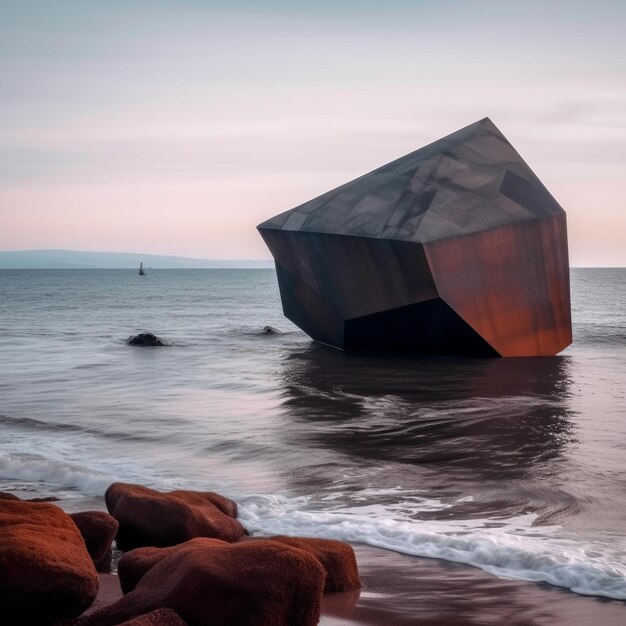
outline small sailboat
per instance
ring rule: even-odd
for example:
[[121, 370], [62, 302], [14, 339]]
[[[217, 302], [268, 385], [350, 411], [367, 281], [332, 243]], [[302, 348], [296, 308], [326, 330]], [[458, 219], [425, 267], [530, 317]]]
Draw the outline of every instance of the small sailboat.
[[145, 271], [143, 268], [143, 264], [141, 261], [140, 265], [139, 270], [138, 272], [139, 276], [145, 276]]

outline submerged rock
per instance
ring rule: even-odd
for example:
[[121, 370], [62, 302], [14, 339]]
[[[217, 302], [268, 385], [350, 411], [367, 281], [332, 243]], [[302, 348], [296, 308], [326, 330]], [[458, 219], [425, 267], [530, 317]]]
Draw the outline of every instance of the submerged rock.
[[316, 558], [304, 550], [271, 540], [241, 542], [233, 544], [214, 539], [197, 538], [177, 546], [164, 549], [144, 548], [134, 550], [121, 557], [127, 564], [134, 560], [135, 576], [139, 575], [138, 582], [123, 598], [86, 619], [84, 625], [113, 626], [159, 607], [172, 609], [187, 622], [196, 626], [225, 626], [233, 624], [240, 626], [285, 626], [289, 625], [312, 626], [319, 621], [321, 599], [326, 573]]
[[99, 586], [98, 576], [81, 535], [71, 518], [55, 505], [12, 500], [0, 500], [0, 614], [3, 624], [31, 624], [50, 623], [60, 619], [75, 617], [84, 611], [95, 599]]
[[78, 528], [85, 542], [87, 549], [98, 572], [103, 573], [111, 573], [111, 566], [112, 544], [118, 529], [118, 524], [117, 520], [107, 513], [100, 511], [86, 511], [72, 514], [70, 516]]
[[263, 329], [263, 333], [268, 334], [280, 334], [281, 332], [280, 330], [276, 328], [269, 325], [265, 325]]
[[245, 529], [235, 518], [237, 510], [234, 502], [218, 494], [211, 492], [177, 491], [161, 492], [137, 485], [118, 483], [114, 483], [106, 490], [105, 499], [108, 510], [119, 523], [117, 538], [117, 545], [122, 550], [146, 546], [164, 547], [179, 544], [196, 537], [210, 537], [232, 542], [236, 541], [245, 534]]
[[140, 334], [129, 337], [127, 341], [127, 345], [142, 346], [164, 346], [168, 345], [166, 341], [160, 338], [152, 333], [140, 333]]

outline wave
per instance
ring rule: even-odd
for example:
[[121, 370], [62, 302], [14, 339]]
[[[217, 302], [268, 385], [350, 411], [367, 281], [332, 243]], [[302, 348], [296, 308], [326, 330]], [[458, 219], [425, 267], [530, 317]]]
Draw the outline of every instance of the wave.
[[[549, 583], [581, 594], [626, 600], [626, 568], [617, 550], [603, 544], [587, 544], [559, 536], [559, 526], [534, 526], [538, 515], [528, 514], [506, 518], [433, 520], [414, 519], [417, 515], [449, 508], [450, 504], [429, 498], [411, 497], [395, 488], [384, 490], [365, 490], [363, 503], [348, 507], [338, 504], [345, 501], [345, 494], [327, 494], [323, 501], [334, 508], [314, 509], [308, 496], [290, 498], [279, 495], [242, 495], [238, 497], [240, 521], [250, 532], [267, 536], [279, 534], [312, 536], [365, 544], [413, 556], [434, 558], [472, 565], [499, 577]], [[91, 469], [72, 463], [26, 454], [0, 454], [0, 479], [47, 485], [91, 496], [102, 496], [110, 483], [131, 478]], [[397, 504], [366, 504], [373, 495], [402, 496]], [[175, 487], [154, 477], [152, 481], [141, 480], [143, 484], [159, 489]]]
[[574, 338], [577, 345], [594, 346], [594, 345], [601, 346], [622, 347], [626, 342], [626, 331], [623, 324], [607, 324], [609, 323], [599, 324], [583, 324], [575, 325], [573, 330], [574, 334]]
[[5, 425], [16, 428], [25, 429], [30, 429], [39, 432], [52, 432], [86, 434], [118, 441], [134, 441], [139, 442], [159, 440], [159, 435], [152, 436], [126, 432], [116, 432], [110, 429], [106, 430], [79, 425], [60, 422], [48, 421], [25, 417], [16, 417], [5, 415], [0, 415], [0, 425]]
[[239, 519], [249, 531], [263, 535], [302, 535], [361, 543], [410, 555], [440, 559], [472, 565], [499, 577], [549, 583], [584, 595], [601, 596], [622, 600], [626, 599], [626, 566], [609, 553], [605, 546], [585, 546], [575, 541], [558, 537], [559, 527], [534, 527], [535, 513], [506, 519], [430, 521], [402, 521], [391, 518], [385, 507], [373, 507], [332, 510], [306, 510], [308, 498], [289, 499], [279, 496], [251, 496], [240, 501]]
[[118, 480], [116, 476], [109, 474], [95, 471], [75, 464], [47, 459], [31, 455], [13, 454], [0, 454], [0, 478], [58, 486], [67, 489], [76, 490], [84, 494], [92, 496], [101, 496], [110, 484]]

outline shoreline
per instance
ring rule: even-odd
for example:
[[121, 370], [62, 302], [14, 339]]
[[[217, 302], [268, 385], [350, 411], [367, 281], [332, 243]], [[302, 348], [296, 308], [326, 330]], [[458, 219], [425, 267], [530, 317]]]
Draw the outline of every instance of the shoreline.
[[[498, 578], [471, 566], [426, 558], [409, 556], [361, 544], [352, 544], [356, 554], [363, 587], [358, 591], [328, 594], [323, 597], [320, 626], [405, 626], [417, 624], [467, 626], [471, 625], [530, 624], [538, 626], [561, 624], [584, 626], [595, 623], [605, 626], [621, 626], [626, 618], [626, 602], [576, 594], [565, 589], [547, 584]], [[116, 574], [100, 574], [100, 590], [94, 604], [82, 615], [87, 615], [116, 601], [122, 594]]]
[[620, 626], [626, 619], [626, 602], [591, 596], [584, 596], [550, 584], [499, 578], [472, 566], [440, 560], [405, 555], [378, 548], [355, 544], [355, 550], [363, 587], [351, 608], [328, 595], [323, 604], [323, 617], [320, 623], [326, 626], [355, 625], [382, 626], [386, 624], [481, 624], [531, 624], [541, 626], [560, 624], [587, 626], [598, 622], [606, 626]]
[[[351, 544], [354, 549], [363, 586], [356, 591], [323, 595], [320, 626], [379, 626], [421, 624], [465, 626], [470, 625], [530, 624], [539, 626], [559, 624], [582, 626], [597, 623], [607, 626], [620, 626], [626, 621], [626, 601], [583, 595], [546, 583], [500, 578], [471, 565], [408, 555], [363, 544]], [[87, 615], [117, 600], [122, 594], [116, 574], [100, 574], [101, 588], [95, 601], [83, 615]], [[54, 503], [67, 513], [76, 513], [87, 510], [107, 511], [103, 498], [60, 499]]]

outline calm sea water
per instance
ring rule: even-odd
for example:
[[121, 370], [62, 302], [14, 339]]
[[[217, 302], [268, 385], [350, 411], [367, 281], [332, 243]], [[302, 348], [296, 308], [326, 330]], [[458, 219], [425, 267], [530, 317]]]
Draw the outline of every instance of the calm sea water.
[[[499, 576], [546, 581], [581, 593], [626, 599], [626, 269], [572, 270], [575, 344], [555, 358], [520, 359], [382, 358], [348, 355], [316, 344], [282, 317], [274, 270], [154, 270], [142, 279], [132, 270], [0, 270], [0, 489], [91, 502], [115, 479], [162, 488], [182, 487], [221, 491], [239, 500], [242, 522], [255, 532], [315, 535], [362, 542], [399, 552], [468, 563]], [[136, 348], [124, 344], [129, 335], [147, 329], [171, 341], [170, 348]], [[267, 323], [284, 331], [270, 336], [261, 331]]]

